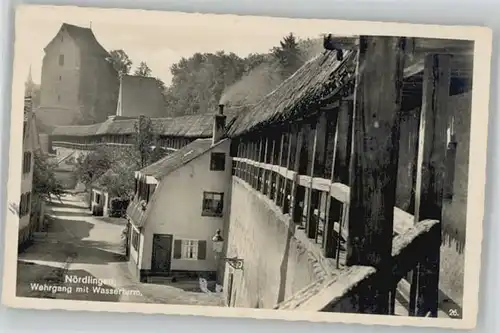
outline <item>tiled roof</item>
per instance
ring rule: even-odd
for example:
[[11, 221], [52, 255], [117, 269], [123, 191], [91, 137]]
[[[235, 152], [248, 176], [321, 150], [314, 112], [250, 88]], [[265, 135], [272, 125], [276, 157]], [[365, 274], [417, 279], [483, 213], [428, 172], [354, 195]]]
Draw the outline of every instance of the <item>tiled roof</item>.
[[51, 134], [55, 136], [91, 136], [96, 134], [98, 129], [104, 124], [100, 123], [98, 124], [87, 125], [69, 126], [56, 126], [53, 130]]
[[[151, 176], [159, 179], [174, 171], [180, 167], [188, 163], [194, 159], [200, 156], [212, 148], [212, 139], [198, 139], [176, 151], [168, 155], [162, 159], [140, 170], [141, 175]], [[219, 141], [216, 145], [217, 145], [224, 141]]]
[[98, 129], [96, 133], [97, 135], [114, 134], [133, 134], [135, 131], [135, 124], [137, 120], [136, 118], [126, 119], [114, 118], [110, 118], [101, 125]]
[[66, 30], [71, 37], [72, 37], [79, 47], [83, 49], [92, 51], [96, 53], [105, 57], [109, 57], [109, 54], [97, 40], [91, 29], [65, 23], [63, 23], [60, 30]]
[[[212, 136], [214, 114], [199, 114], [197, 115], [191, 115], [167, 118], [151, 118], [156, 133], [165, 136], [171, 136], [197, 138], [208, 138]], [[55, 127], [51, 134], [59, 136], [87, 136], [113, 134], [114, 135], [135, 133], [135, 125], [137, 118], [115, 116], [108, 119], [102, 123], [90, 125], [68, 126], [59, 126]], [[227, 115], [226, 125], [233, 121], [238, 113], [242, 109], [230, 109], [223, 112]]]

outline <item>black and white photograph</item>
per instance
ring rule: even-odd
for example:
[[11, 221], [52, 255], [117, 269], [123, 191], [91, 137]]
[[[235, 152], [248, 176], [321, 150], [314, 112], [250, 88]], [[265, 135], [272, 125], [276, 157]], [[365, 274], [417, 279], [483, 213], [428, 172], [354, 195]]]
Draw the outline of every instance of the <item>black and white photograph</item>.
[[474, 326], [477, 314], [484, 197], [491, 31], [476, 27], [424, 31], [403, 23], [392, 28], [379, 23], [350, 22], [151, 11], [24, 5], [17, 8], [12, 97], [9, 179], [5, 241], [4, 303], [17, 307], [52, 308], [143, 312], [142, 304], [158, 306], [157, 312], [200, 314], [210, 308], [210, 316], [239, 316], [246, 309], [249, 317], [259, 318], [260, 310], [269, 318], [344, 322], [342, 314], [366, 315], [345, 320], [424, 326], [465, 327]]

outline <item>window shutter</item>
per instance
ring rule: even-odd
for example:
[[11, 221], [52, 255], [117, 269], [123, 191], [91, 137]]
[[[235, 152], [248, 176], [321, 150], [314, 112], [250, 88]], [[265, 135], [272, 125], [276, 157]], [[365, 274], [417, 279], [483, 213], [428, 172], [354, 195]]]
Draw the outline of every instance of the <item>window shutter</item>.
[[25, 214], [25, 194], [22, 194], [21, 197], [21, 201], [19, 210], [20, 214], [20, 217], [23, 217]]
[[181, 257], [182, 245], [182, 241], [180, 240], [175, 240], [174, 243], [174, 253], [173, 258], [176, 259], [180, 259]]
[[22, 217], [23, 215], [23, 208], [24, 198], [24, 194], [21, 194], [20, 201], [18, 209], [19, 217]]
[[205, 240], [199, 240], [198, 243], [198, 259], [200, 260], [204, 260], [206, 259], [207, 245], [207, 241]]

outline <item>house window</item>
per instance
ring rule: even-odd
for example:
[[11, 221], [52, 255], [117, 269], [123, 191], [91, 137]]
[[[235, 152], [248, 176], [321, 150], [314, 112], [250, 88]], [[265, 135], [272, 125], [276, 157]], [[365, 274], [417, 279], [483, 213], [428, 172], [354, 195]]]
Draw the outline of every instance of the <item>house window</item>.
[[97, 193], [96, 194], [96, 203], [99, 204], [100, 204], [101, 199], [101, 195]]
[[174, 243], [174, 256], [173, 254], [174, 259], [187, 260], [205, 260], [206, 258], [207, 244], [207, 240], [182, 240], [176, 239]]
[[59, 65], [62, 66], [64, 65], [64, 55], [62, 54], [60, 55], [59, 56]]
[[59, 81], [63, 80], [62, 79], [62, 76], [59, 76]]
[[225, 169], [225, 153], [216, 152], [212, 152], [214, 153], [211, 153], [210, 170], [215, 171], [224, 171]]
[[203, 199], [202, 216], [222, 216], [223, 210], [223, 200], [224, 194], [215, 192], [203, 192]]
[[29, 173], [31, 170], [31, 160], [32, 156], [31, 152], [24, 152], [23, 157], [23, 167], [22, 165], [23, 174]]
[[182, 244], [182, 251], [181, 258], [184, 259], [197, 259], [198, 253], [198, 242], [194, 240], [184, 240]]
[[133, 229], [132, 236], [132, 245], [136, 252], [137, 251], [139, 250], [140, 235], [136, 229]]
[[61, 96], [59, 95], [57, 97], [59, 103], [61, 100]]

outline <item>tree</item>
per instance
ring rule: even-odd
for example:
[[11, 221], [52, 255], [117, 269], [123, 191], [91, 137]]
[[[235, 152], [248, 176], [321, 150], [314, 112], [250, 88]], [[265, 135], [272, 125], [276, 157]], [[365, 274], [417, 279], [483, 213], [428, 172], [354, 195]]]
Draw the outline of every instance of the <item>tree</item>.
[[113, 67], [117, 72], [120, 77], [129, 74], [130, 71], [132, 66], [132, 62], [124, 50], [112, 50], [110, 53], [110, 58], [109, 56], [108, 60], [113, 66]]
[[135, 184], [134, 180], [135, 176], [134, 172], [137, 171], [133, 163], [129, 163], [122, 161], [121, 163], [117, 161], [107, 172], [100, 177], [100, 185], [104, 187], [108, 192], [111, 198], [129, 199], [133, 195]]
[[159, 137], [156, 133], [160, 128], [156, 128], [156, 132], [154, 125], [152, 121], [149, 117], [144, 116], [140, 116], [135, 124], [135, 132], [133, 140], [133, 144], [135, 152], [138, 157], [138, 162], [139, 168], [143, 168], [155, 162], [164, 156], [158, 146], [158, 141]]
[[105, 147], [100, 147], [86, 155], [82, 155], [78, 158], [77, 162], [76, 171], [77, 178], [84, 184], [88, 187], [95, 181], [105, 173], [111, 166], [113, 162], [112, 154], [109, 148]]
[[35, 151], [33, 156], [34, 160], [33, 175], [33, 187], [32, 191], [33, 195], [44, 200], [52, 201], [52, 195], [61, 200], [60, 198], [65, 192], [61, 183], [56, 179], [54, 171], [56, 166], [56, 164], [50, 161], [46, 155], [39, 151]]
[[284, 78], [288, 77], [300, 68], [304, 63], [300, 48], [296, 38], [291, 32], [289, 35], [285, 36], [278, 47], [274, 47], [271, 52], [282, 67]]
[[141, 62], [139, 66], [136, 69], [134, 73], [134, 75], [146, 77], [150, 77], [152, 73], [152, 71], [148, 66], [146, 62]]

